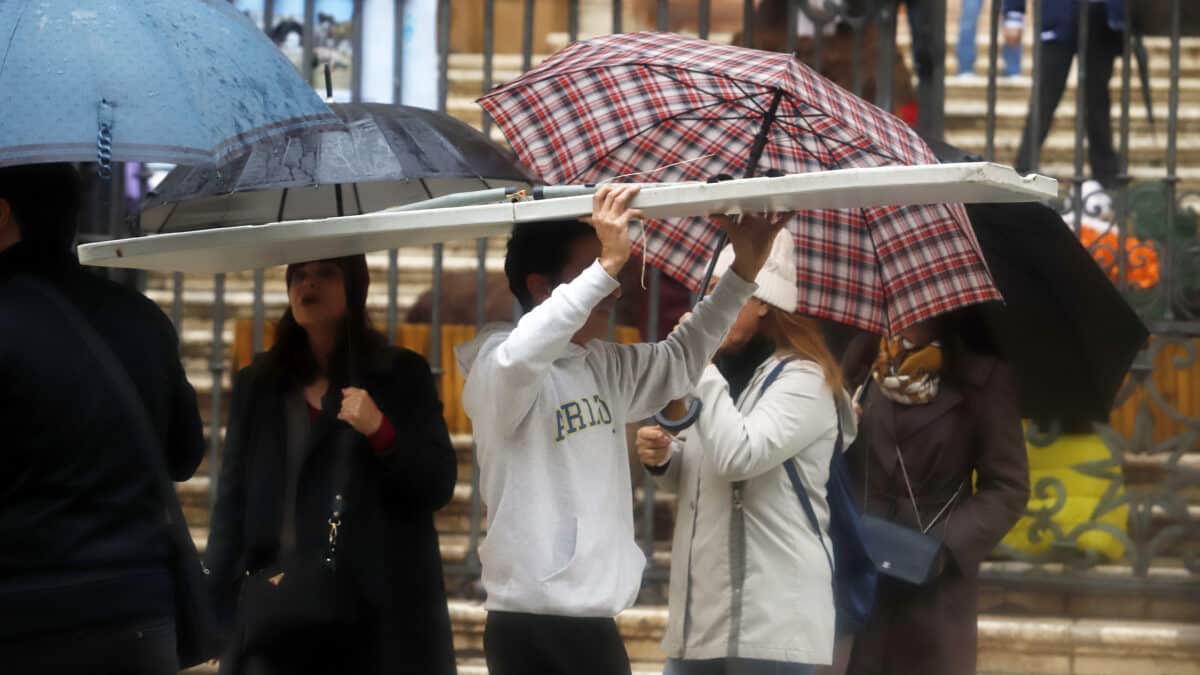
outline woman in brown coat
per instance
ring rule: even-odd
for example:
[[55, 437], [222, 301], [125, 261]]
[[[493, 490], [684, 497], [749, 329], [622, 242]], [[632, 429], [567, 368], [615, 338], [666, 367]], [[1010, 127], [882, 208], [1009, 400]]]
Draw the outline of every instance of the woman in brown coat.
[[947, 319], [915, 326], [890, 339], [861, 335], [845, 355], [853, 382], [867, 382], [862, 398], [859, 436], [846, 455], [858, 489], [866, 489], [866, 511], [914, 529], [925, 529], [943, 542], [937, 577], [922, 587], [881, 576], [874, 611], [864, 629], [856, 636], [847, 672], [856, 675], [963, 675], [976, 672], [977, 578], [981, 563], [1021, 516], [1029, 495], [1028, 467], [1014, 376], [1008, 367], [990, 352], [963, 320]]

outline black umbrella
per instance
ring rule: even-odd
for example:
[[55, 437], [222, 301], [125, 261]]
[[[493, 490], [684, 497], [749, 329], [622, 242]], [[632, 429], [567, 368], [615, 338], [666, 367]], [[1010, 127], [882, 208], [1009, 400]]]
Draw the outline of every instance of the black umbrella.
[[365, 213], [452, 193], [497, 187], [524, 186], [535, 180], [511, 153], [496, 146], [477, 130], [447, 115], [413, 106], [369, 104], [331, 104], [333, 110], [345, 123], [347, 128], [266, 142], [217, 169], [176, 167], [147, 198], [140, 218], [143, 233], [160, 233]]
[[[996, 284], [1006, 302], [966, 311], [979, 314], [997, 348], [1017, 372], [1020, 387], [1022, 416], [1043, 422], [1062, 421], [1073, 427], [1093, 421], [1106, 421], [1127, 370], [1148, 339], [1149, 331], [1090, 254], [1054, 209], [1035, 203], [971, 204], [965, 207]], [[943, 162], [980, 161], [978, 157], [947, 144], [934, 142], [929, 145]]]
[[1005, 298], [1004, 306], [992, 305], [981, 310], [1001, 352], [1016, 369], [1020, 384], [1022, 415], [1040, 421], [1060, 420], [1073, 426], [1093, 421], [1106, 421], [1129, 366], [1148, 338], [1147, 329], [1104, 272], [1054, 210], [1041, 204], [968, 204], [967, 211], [997, 286]]

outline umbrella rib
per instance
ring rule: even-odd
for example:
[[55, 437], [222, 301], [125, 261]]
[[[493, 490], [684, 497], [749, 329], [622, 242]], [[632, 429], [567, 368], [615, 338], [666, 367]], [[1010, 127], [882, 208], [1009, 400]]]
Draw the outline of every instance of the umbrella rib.
[[175, 209], [179, 209], [179, 202], [173, 202], [170, 206], [170, 211], [164, 219], [162, 219], [162, 225], [158, 226], [158, 234], [162, 234], [162, 228], [167, 227], [167, 223], [174, 217], [175, 213]]
[[[592, 167], [598, 166], [619, 149], [624, 147], [635, 139], [648, 132], [663, 125], [668, 122], [674, 121], [683, 116], [703, 109], [733, 103], [738, 99], [721, 99], [721, 100], [669, 116], [652, 125], [648, 125], [634, 134], [626, 138], [623, 142], [616, 145], [602, 155], [597, 157], [591, 164]], [[570, 182], [576, 179], [576, 176], [572, 176], [564, 182]]]
[[[731, 104], [736, 104], [743, 99], [750, 101], [759, 113], [765, 114], [765, 110], [756, 98], [756, 94], [746, 91], [741, 81], [735, 78], [726, 78], [729, 83], [743, 93], [743, 97], [739, 99], [722, 99]], [[644, 65], [647, 69], [657, 73], [666, 78], [686, 87], [697, 90], [706, 95], [718, 98], [723, 98], [719, 93], [715, 93], [686, 82], [674, 75], [670, 71], [649, 65]], [[835, 139], [829, 138], [828, 140], [870, 153], [898, 163], [905, 164], [900, 159], [877, 151], [871, 148], [863, 148]], [[822, 112], [812, 115], [801, 114], [797, 115], [780, 115], [776, 118], [789, 118], [828, 117], [827, 113]], [[818, 137], [823, 137], [813, 130], [810, 125], [808, 131]], [[711, 76], [711, 73], [703, 73]], [[787, 98], [793, 98], [790, 94]]]
[[[805, 128], [793, 123], [781, 120], [781, 124], [786, 127], [791, 127], [799, 131], [806, 131], [811, 135], [819, 140], [824, 145], [826, 140], [837, 144], [874, 155], [897, 163], [901, 165], [908, 165], [904, 161], [894, 156], [875, 150], [873, 143], [867, 147], [858, 146], [845, 141], [822, 134], [815, 131], [810, 124]], [[800, 143], [799, 137], [793, 135], [793, 139]], [[825, 147], [826, 152], [831, 152], [829, 147]], [[800, 119], [807, 119], [808, 116], [804, 116]], [[816, 115], [813, 117], [820, 117], [823, 115]]]
[[709, 97], [716, 98], [729, 103], [733, 103], [743, 99], [748, 99], [755, 103], [755, 108], [757, 112], [765, 114], [766, 110], [754, 99], [758, 95], [770, 93], [770, 91], [755, 93], [747, 91], [739, 80], [732, 78], [723, 78], [743, 93], [743, 97], [730, 99], [718, 92], [714, 92], [692, 83], [686, 82], [672, 72], [674, 70], [686, 70], [686, 72], [695, 72], [712, 77], [718, 77], [707, 71], [695, 71], [688, 69], [667, 69], [648, 64], [642, 64], [646, 69], [689, 89], [697, 91]]

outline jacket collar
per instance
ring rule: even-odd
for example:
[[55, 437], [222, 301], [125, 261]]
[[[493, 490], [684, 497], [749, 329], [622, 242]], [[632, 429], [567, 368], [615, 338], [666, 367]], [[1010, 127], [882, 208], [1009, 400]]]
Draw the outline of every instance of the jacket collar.
[[869, 384], [869, 405], [881, 407], [876, 430], [883, 438], [870, 444], [885, 472], [889, 475], [897, 468], [896, 446], [900, 445], [955, 410], [965, 401], [965, 388], [980, 388], [985, 386], [997, 361], [991, 357], [965, 352], [959, 357], [954, 365], [956, 377], [943, 377], [939, 394], [932, 402], [922, 405], [906, 406], [886, 399], [872, 380]]

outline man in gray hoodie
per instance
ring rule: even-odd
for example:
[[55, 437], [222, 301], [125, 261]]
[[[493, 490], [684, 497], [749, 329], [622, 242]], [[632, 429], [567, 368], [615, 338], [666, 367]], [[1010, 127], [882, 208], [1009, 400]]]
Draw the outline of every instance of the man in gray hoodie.
[[755, 279], [785, 218], [744, 217], [729, 233], [736, 259], [711, 294], [661, 343], [624, 346], [602, 341], [620, 287], [616, 279], [632, 253], [628, 222], [642, 214], [629, 206], [639, 190], [636, 186], [605, 186], [595, 194], [590, 226], [574, 221], [518, 225], [509, 243], [505, 269], [513, 292], [527, 312], [516, 326], [492, 326], [456, 351], [460, 366], [467, 374], [462, 402], [474, 425], [483, 501], [488, 505], [488, 535], [479, 552], [489, 615], [483, 643], [491, 675], [578, 673], [630, 673], [630, 664], [613, 617], [635, 602], [646, 558], [635, 541], [625, 425], [649, 417], [692, 388], [756, 286], [746, 279]]

